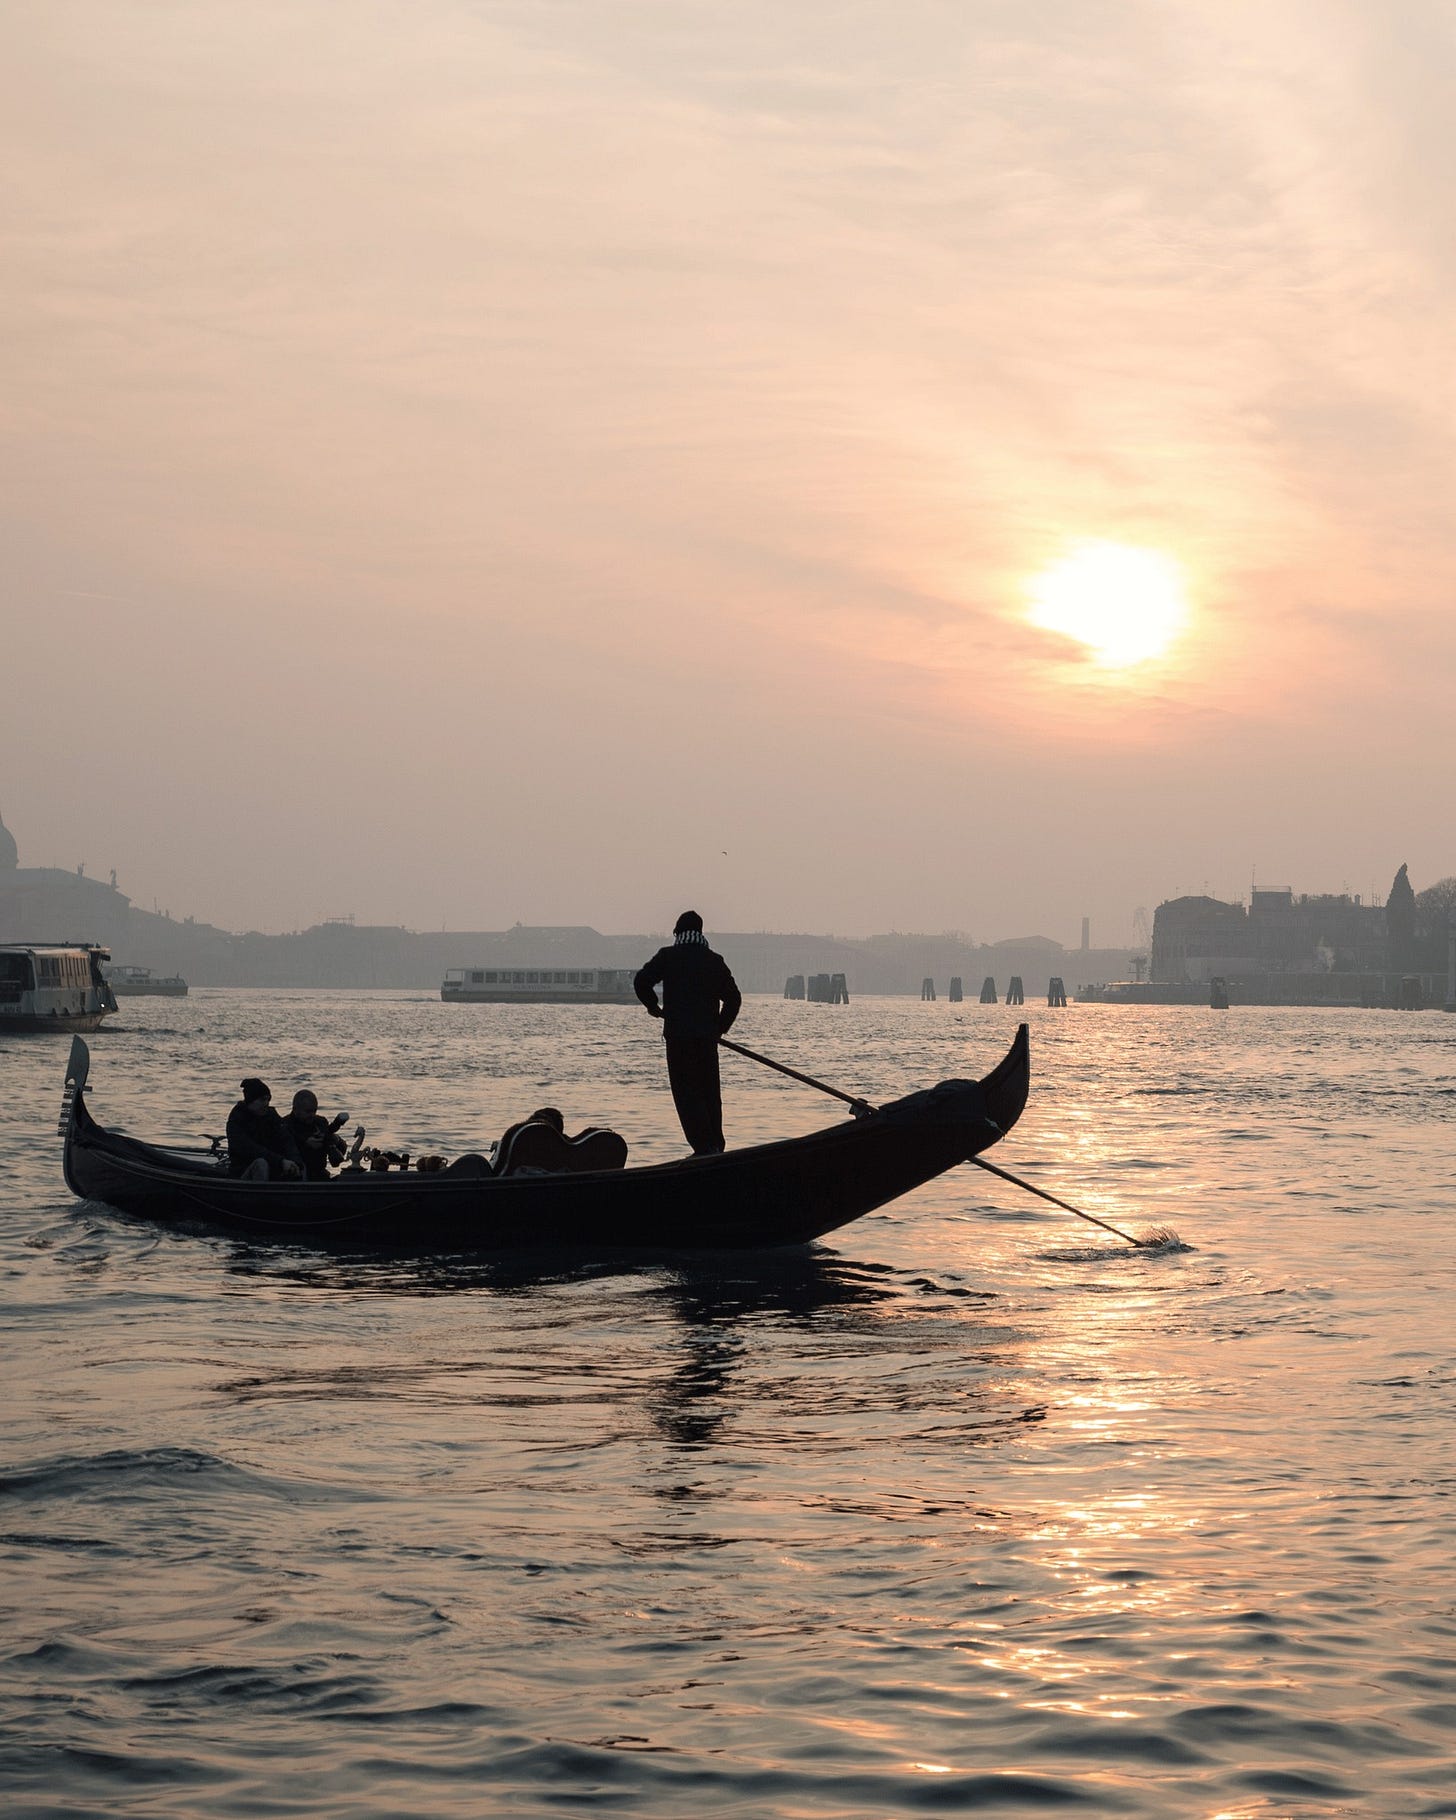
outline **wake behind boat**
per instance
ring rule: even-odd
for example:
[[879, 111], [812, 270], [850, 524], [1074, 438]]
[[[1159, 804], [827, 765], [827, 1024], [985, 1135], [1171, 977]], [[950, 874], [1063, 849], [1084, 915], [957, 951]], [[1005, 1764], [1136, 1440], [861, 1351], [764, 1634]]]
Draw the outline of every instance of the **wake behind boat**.
[[858, 1117], [798, 1138], [644, 1167], [574, 1173], [495, 1176], [471, 1158], [429, 1176], [348, 1171], [324, 1182], [246, 1181], [229, 1175], [211, 1158], [142, 1142], [98, 1124], [86, 1101], [90, 1051], [80, 1038], [73, 1041], [61, 1120], [65, 1180], [75, 1194], [169, 1225], [212, 1225], [253, 1235], [429, 1253], [567, 1247], [670, 1250], [757, 1248], [804, 1244], [869, 1213], [987, 1149], [1017, 1122], [1030, 1087], [1028, 1031], [1023, 1023], [1003, 1060], [981, 1081], [949, 1080]]

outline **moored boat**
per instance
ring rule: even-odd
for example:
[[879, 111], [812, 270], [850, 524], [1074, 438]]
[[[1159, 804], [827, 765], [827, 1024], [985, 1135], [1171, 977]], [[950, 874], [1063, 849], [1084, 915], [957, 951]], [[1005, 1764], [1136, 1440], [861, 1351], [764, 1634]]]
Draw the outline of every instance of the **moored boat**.
[[345, 1172], [325, 1182], [254, 1182], [232, 1177], [212, 1158], [145, 1143], [105, 1128], [91, 1114], [86, 1095], [90, 1051], [80, 1039], [73, 1043], [62, 1120], [65, 1178], [74, 1193], [165, 1224], [215, 1226], [260, 1237], [425, 1253], [554, 1247], [674, 1250], [774, 1247], [807, 1243], [897, 1198], [992, 1146], [1014, 1125], [1025, 1105], [1029, 1082], [1028, 1032], [1023, 1024], [1005, 1057], [981, 1080], [951, 1080], [808, 1135], [708, 1156], [640, 1167], [555, 1174], [493, 1175], [483, 1158], [463, 1158], [436, 1174]]
[[92, 944], [61, 943], [48, 945], [10, 944], [0, 946], [0, 1033], [70, 1033], [96, 1030], [105, 1016], [116, 1011], [117, 1003], [104, 974], [110, 951]]

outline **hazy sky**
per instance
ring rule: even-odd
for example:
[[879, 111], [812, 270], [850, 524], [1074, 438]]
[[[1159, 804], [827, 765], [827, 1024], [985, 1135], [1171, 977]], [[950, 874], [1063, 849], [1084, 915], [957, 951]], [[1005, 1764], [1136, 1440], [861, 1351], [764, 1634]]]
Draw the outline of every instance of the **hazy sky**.
[[[0, 537], [0, 807], [26, 862], [115, 867], [134, 897], [236, 927], [288, 928], [340, 913], [431, 928], [573, 921], [656, 929], [691, 901], [715, 928], [965, 929], [1128, 939], [1134, 906], [1189, 890], [1386, 888], [1403, 860], [1418, 887], [1456, 869], [1452, 757], [1456, 256], [1456, 7], [1444, 0], [1004, 0], [0, 0]], [[1122, 669], [1027, 617], [1040, 574], [1091, 544], [1130, 545], [1182, 577], [1188, 620], [1163, 655]]]

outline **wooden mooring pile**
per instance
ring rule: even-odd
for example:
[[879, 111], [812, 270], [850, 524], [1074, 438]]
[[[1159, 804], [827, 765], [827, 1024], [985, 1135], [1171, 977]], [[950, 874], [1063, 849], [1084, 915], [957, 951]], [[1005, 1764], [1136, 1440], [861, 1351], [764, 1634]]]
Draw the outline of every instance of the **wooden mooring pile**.
[[798, 974], [787, 976], [784, 992], [784, 998], [831, 1004], [846, 1004], [850, 1003], [846, 977], [843, 973], [806, 975]]

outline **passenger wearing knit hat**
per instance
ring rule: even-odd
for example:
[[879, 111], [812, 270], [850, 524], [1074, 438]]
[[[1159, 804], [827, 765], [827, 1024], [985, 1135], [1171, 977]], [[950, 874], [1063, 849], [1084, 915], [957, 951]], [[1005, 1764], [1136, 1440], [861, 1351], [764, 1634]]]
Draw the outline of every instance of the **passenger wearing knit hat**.
[[303, 1174], [302, 1162], [294, 1139], [271, 1103], [271, 1089], [260, 1077], [246, 1077], [241, 1084], [242, 1098], [230, 1112], [226, 1126], [229, 1174], [249, 1181], [294, 1180]]

